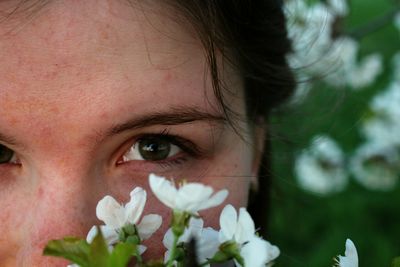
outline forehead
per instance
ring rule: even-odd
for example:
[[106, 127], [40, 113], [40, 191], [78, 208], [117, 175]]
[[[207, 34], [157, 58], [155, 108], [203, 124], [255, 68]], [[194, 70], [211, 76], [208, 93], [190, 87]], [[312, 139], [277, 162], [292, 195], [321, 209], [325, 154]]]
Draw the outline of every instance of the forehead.
[[133, 107], [139, 112], [154, 108], [155, 103], [161, 109], [163, 105], [186, 104], [210, 108], [216, 104], [212, 91], [210, 78], [205, 78], [206, 66], [203, 47], [190, 27], [185, 28], [176, 11], [156, 3], [148, 4], [142, 2], [131, 5], [124, 1], [51, 1], [27, 19], [16, 22], [5, 22], [0, 39], [0, 103], [3, 111], [15, 110], [54, 113], [55, 106], [59, 111], [77, 112], [82, 113], [82, 109], [95, 110], [101, 105], [109, 105], [119, 112], [127, 112]]

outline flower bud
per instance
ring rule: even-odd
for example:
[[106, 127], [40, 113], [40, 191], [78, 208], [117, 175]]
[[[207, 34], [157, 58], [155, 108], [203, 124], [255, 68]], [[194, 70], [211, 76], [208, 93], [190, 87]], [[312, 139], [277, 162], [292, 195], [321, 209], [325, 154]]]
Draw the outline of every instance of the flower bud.
[[227, 261], [231, 259], [233, 259], [231, 258], [233, 257], [228, 254], [224, 252], [220, 251], [218, 251], [210, 260], [210, 262], [215, 263], [222, 263]]
[[233, 258], [242, 266], [244, 266], [244, 261], [241, 255], [240, 254], [240, 245], [235, 242], [231, 241], [227, 241], [220, 245], [219, 250], [212, 259], [213, 261], [220, 262], [224, 262], [228, 260]]
[[126, 235], [124, 231], [122, 230], [120, 231], [119, 231], [118, 235], [119, 241], [124, 242], [125, 242], [126, 238]]
[[191, 215], [190, 213], [173, 210], [173, 214], [171, 226], [173, 232], [175, 236], [181, 236], [184, 232], [185, 228], [188, 226]]
[[136, 235], [137, 231], [135, 225], [131, 224], [128, 224], [126, 225], [122, 228], [125, 233], [130, 236], [135, 235]]
[[138, 236], [136, 235], [132, 236], [128, 236], [126, 239], [126, 243], [137, 245], [140, 244], [140, 240]]

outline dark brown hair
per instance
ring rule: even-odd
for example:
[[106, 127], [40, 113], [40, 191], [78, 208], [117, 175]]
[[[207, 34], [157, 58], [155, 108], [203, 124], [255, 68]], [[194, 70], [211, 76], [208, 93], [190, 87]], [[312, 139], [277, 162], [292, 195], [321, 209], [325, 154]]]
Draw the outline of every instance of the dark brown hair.
[[[285, 56], [291, 51], [291, 45], [287, 35], [285, 19], [282, 1], [276, 0], [176, 0], [170, 2], [191, 22], [197, 31], [205, 49], [213, 84], [215, 95], [219, 101], [222, 109], [228, 119], [235, 115], [224, 101], [222, 90], [227, 90], [219, 77], [220, 72], [217, 60], [217, 53], [221, 53], [226, 61], [234, 65], [242, 77], [244, 82], [245, 99], [247, 112], [247, 120], [250, 124], [256, 124], [263, 120], [266, 124], [271, 111], [291, 95], [294, 89], [295, 82]], [[267, 137], [259, 172], [259, 193], [253, 196], [249, 209], [258, 226], [262, 226], [261, 233], [265, 235], [268, 221], [269, 191], [271, 180], [269, 158], [270, 148], [268, 135]]]

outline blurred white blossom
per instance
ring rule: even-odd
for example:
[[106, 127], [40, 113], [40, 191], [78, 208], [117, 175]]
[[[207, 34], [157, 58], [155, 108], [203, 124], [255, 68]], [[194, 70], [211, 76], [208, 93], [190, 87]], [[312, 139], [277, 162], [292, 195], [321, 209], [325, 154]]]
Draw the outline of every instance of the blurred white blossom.
[[336, 266], [339, 267], [358, 267], [358, 254], [355, 246], [353, 242], [349, 239], [348, 240], [347, 238], [345, 248], [346, 246], [345, 252], [345, 256], [338, 256], [338, 258], [336, 260]]
[[345, 16], [348, 14], [349, 10], [346, 0], [327, 0], [328, 5], [333, 14], [337, 15], [338, 16]]
[[319, 1], [313, 4], [308, 5], [304, 0], [286, 0], [285, 12], [288, 22], [288, 34], [292, 41], [294, 52], [287, 58], [292, 68], [297, 70], [297, 75], [302, 77], [317, 78], [323, 80], [330, 85], [337, 87], [349, 86], [355, 89], [361, 88], [370, 85], [382, 71], [382, 57], [377, 54], [368, 55], [361, 59], [358, 58], [359, 44], [356, 40], [346, 36], [336, 35], [334, 27], [336, 23], [335, 22], [348, 14], [348, 6], [346, 0], [330, 0], [325, 3]]
[[362, 185], [371, 190], [380, 190], [385, 191], [393, 189], [397, 182], [400, 169], [400, 157], [398, 149], [397, 147], [384, 145], [381, 143], [374, 143], [370, 142], [359, 147], [350, 161], [350, 169], [356, 180]]
[[394, 25], [396, 26], [399, 31], [400, 31], [400, 12], [398, 12], [394, 19]]
[[345, 77], [348, 81], [349, 85], [356, 89], [368, 86], [374, 82], [377, 76], [377, 75], [381, 73], [383, 69], [382, 64], [383, 60], [381, 55], [375, 53], [365, 57], [360, 61], [358, 65], [354, 62], [347, 62], [348, 66], [344, 66], [345, 75], [347, 69], [349, 71]]
[[387, 89], [373, 98], [370, 104], [370, 109], [372, 112], [373, 116], [365, 121], [361, 127], [361, 132], [369, 142], [380, 143], [388, 145], [400, 145], [400, 104], [400, 81], [394, 81]]
[[296, 159], [295, 164], [295, 170], [297, 179], [300, 186], [306, 190], [318, 194], [326, 194], [338, 192], [344, 189], [348, 181], [348, 175], [345, 166], [344, 154], [336, 142], [328, 136], [320, 135], [313, 138], [311, 145], [308, 149], [303, 150]]
[[[392, 60], [392, 64], [394, 72], [393, 76], [394, 80], [394, 82], [396, 82], [400, 83], [400, 52], [398, 52], [393, 56]], [[400, 28], [399, 29], [400, 31]]]
[[396, 83], [392, 83], [388, 88], [388, 89], [373, 98], [373, 99], [370, 106], [372, 110], [380, 114], [382, 114], [392, 119], [398, 119], [400, 115], [400, 84]]
[[393, 145], [399, 143], [400, 125], [391, 121], [386, 118], [375, 117], [374, 119], [370, 119], [365, 122], [362, 126], [361, 130], [363, 134], [369, 142], [380, 143], [388, 145]]

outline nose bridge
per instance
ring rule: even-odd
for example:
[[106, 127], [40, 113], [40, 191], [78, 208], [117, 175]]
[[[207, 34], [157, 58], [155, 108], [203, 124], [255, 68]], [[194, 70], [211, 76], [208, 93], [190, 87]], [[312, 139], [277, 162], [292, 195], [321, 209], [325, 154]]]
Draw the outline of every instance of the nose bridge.
[[32, 215], [29, 220], [31, 224], [28, 235], [30, 238], [30, 246], [42, 249], [49, 239], [57, 239], [66, 236], [78, 236], [85, 237], [90, 227], [95, 224], [98, 224], [95, 217], [95, 208], [98, 198], [97, 190], [98, 186], [94, 182], [94, 173], [84, 164], [79, 164], [74, 160], [60, 159], [61, 163], [57, 160], [53, 160], [40, 163], [36, 173], [36, 185], [33, 194], [34, 203], [32, 203]]

